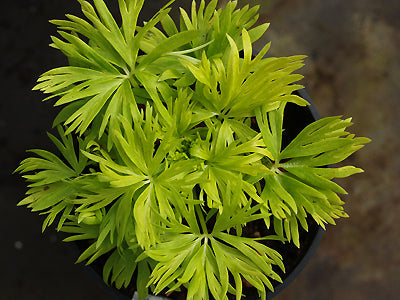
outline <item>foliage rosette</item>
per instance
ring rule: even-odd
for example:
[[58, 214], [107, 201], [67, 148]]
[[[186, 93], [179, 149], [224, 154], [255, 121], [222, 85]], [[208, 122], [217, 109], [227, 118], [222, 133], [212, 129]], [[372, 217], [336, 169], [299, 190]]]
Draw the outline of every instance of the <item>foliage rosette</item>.
[[[306, 106], [308, 102], [293, 93], [303, 87], [297, 83], [303, 77], [295, 72], [303, 66], [304, 56], [266, 57], [270, 44], [265, 45], [256, 56], [251, 45], [263, 36], [269, 24], [256, 25], [258, 6], [238, 8], [235, 0], [220, 8], [217, 1], [194, 3], [189, 13], [181, 9], [179, 24], [175, 24], [169, 14], [171, 1], [143, 25], [138, 25], [138, 17], [145, 0], [119, 0], [119, 25], [102, 0], [80, 1], [84, 18], [68, 15], [66, 20], [52, 20], [58, 27], [59, 37], [52, 37], [52, 46], [60, 50], [68, 59], [70, 65], [53, 69], [41, 75], [35, 88], [49, 95], [45, 100], [57, 99], [55, 104], [64, 106], [54, 121], [60, 138], [48, 134], [59, 150], [59, 155], [43, 150], [30, 150], [36, 155], [23, 160], [17, 170], [29, 181], [27, 197], [19, 203], [47, 215], [43, 223], [43, 230], [58, 220], [56, 229], [69, 233], [68, 241], [86, 240], [89, 246], [77, 260], [89, 264], [102, 255], [106, 257], [103, 274], [104, 280], [118, 288], [134, 283], [142, 300], [150, 293], [166, 294], [183, 289], [187, 289], [187, 299], [227, 299], [229, 293], [240, 299], [243, 295], [243, 282], [256, 288], [261, 298], [281, 280], [276, 270], [285, 270], [281, 254], [269, 247], [269, 240], [291, 242], [300, 247], [299, 226], [308, 231], [306, 218], [313, 218], [319, 225], [334, 224], [334, 219], [347, 216], [339, 195], [347, 192], [331, 180], [363, 172], [357, 167], [325, 168], [345, 159], [370, 140], [346, 132], [352, 120], [330, 116], [308, 125], [286, 147], [282, 146], [283, 119], [286, 103]], [[260, 219], [275, 231], [273, 235], [258, 237], [243, 236], [242, 229], [246, 224]]]

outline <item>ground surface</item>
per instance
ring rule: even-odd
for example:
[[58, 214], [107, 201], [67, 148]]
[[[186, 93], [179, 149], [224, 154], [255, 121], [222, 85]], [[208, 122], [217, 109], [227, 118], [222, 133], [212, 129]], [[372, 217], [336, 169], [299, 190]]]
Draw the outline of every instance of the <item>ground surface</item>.
[[[337, 115], [352, 116], [355, 124], [351, 129], [358, 135], [369, 137], [374, 141], [347, 161], [362, 168], [367, 172], [341, 182], [350, 194], [344, 198], [347, 202], [346, 209], [352, 218], [339, 221], [337, 227], [329, 227], [313, 259], [297, 279], [275, 299], [339, 300], [378, 299], [398, 299], [400, 292], [400, 228], [396, 222], [400, 209], [400, 191], [398, 184], [400, 177], [399, 135], [400, 125], [400, 17], [400, 2], [396, 0], [276, 0], [272, 1], [246, 1], [261, 4], [262, 20], [272, 23], [264, 42], [272, 40], [272, 55], [308, 54], [307, 65], [302, 72], [306, 77], [303, 82], [322, 116]], [[25, 149], [47, 146], [48, 140], [44, 132], [50, 127], [54, 113], [49, 103], [41, 103], [41, 94], [29, 91], [39, 75], [50, 68], [64, 64], [64, 58], [46, 45], [50, 43], [49, 35], [55, 34], [54, 27], [46, 21], [52, 18], [61, 18], [64, 13], [78, 13], [78, 6], [74, 0], [2, 0], [0, 10], [1, 63], [0, 138], [0, 228], [2, 235], [0, 254], [0, 300], [93, 299], [101, 300], [112, 299], [80, 266], [72, 263], [77, 256], [50, 231], [42, 235], [40, 231], [42, 218], [14, 205], [23, 197], [26, 188], [18, 176], [9, 174], [25, 156]], [[148, 17], [158, 2], [152, 1], [146, 7]]]

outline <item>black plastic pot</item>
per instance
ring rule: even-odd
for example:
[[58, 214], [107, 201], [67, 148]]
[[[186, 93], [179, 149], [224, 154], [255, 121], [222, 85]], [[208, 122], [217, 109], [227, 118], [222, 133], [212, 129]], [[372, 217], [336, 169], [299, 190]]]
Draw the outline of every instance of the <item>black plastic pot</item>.
[[[275, 287], [274, 292], [268, 292], [267, 299], [270, 299], [278, 294], [288, 286], [300, 273], [308, 263], [315, 252], [319, 244], [325, 230], [320, 226], [316, 224], [314, 220], [309, 220], [309, 232], [300, 232], [301, 241], [300, 242], [300, 247], [302, 253], [298, 258], [294, 268], [292, 271], [288, 271], [288, 270], [282, 283]], [[284, 116], [284, 126], [286, 133], [286, 143], [289, 143], [304, 127], [313, 122], [320, 119], [320, 116], [316, 108], [305, 89], [302, 89], [295, 92], [299, 96], [308, 101], [310, 105], [306, 107], [302, 107], [292, 104], [287, 104]], [[297, 248], [293, 244], [289, 244], [287, 252], [295, 253]], [[285, 264], [285, 256], [283, 261]]]
[[[279, 274], [283, 280], [283, 283], [276, 285], [274, 292], [268, 292], [267, 299], [271, 299], [287, 287], [300, 273], [309, 261], [316, 250], [322, 237], [324, 230], [309, 217], [308, 222], [309, 231], [307, 232], [300, 228], [300, 248], [298, 248], [292, 243], [283, 244], [280, 242], [272, 242], [271, 247], [282, 254], [286, 270], [286, 273]], [[309, 124], [321, 118], [310, 98], [304, 89], [294, 92], [311, 104], [306, 107], [302, 107], [288, 103], [285, 110], [284, 121], [283, 146], [287, 145], [301, 130]], [[102, 278], [102, 262], [100, 258], [87, 268], [87, 269], [102, 286], [116, 299], [125, 300], [138, 299], [137, 296], [127, 296], [133, 291], [123, 290], [118, 290], [105, 284]], [[246, 299], [251, 300], [259, 299], [257, 292], [254, 288], [245, 290], [244, 286], [244, 293], [247, 295]], [[148, 300], [155, 300], [176, 299], [158, 296], [149, 296]], [[266, 228], [264, 222], [260, 222], [264, 228], [260, 230], [261, 234], [264, 230], [265, 235], [270, 234]], [[78, 245], [78, 248], [85, 249]]]

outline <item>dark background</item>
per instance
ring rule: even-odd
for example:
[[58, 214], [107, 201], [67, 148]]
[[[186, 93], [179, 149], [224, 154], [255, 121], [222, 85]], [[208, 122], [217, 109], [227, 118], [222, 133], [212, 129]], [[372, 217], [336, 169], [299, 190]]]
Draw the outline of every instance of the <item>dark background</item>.
[[[351, 130], [358, 135], [370, 137], [373, 142], [348, 159], [347, 163], [362, 167], [366, 172], [338, 182], [350, 193], [344, 198], [350, 218], [338, 221], [337, 226], [329, 226], [314, 257], [297, 279], [275, 299], [319, 299], [400, 299], [400, 237], [399, 220], [400, 193], [398, 186], [400, 175], [399, 140], [400, 118], [400, 0], [285, 0], [263, 1], [246, 1], [261, 4], [261, 20], [272, 23], [262, 43], [272, 40], [271, 54], [279, 56], [305, 54], [309, 57], [302, 72], [305, 76], [303, 83], [322, 116], [339, 115], [352, 116], [355, 123]], [[51, 102], [41, 102], [42, 94], [30, 91], [38, 76], [49, 69], [65, 64], [65, 58], [57, 51], [48, 47], [50, 36], [56, 34], [54, 26], [48, 23], [48, 19], [62, 18], [66, 12], [80, 15], [78, 3], [72, 0], [2, 0], [0, 6], [1, 71], [0, 130], [0, 228], [1, 232], [0, 265], [0, 299], [77, 299], [113, 299], [81, 266], [73, 264], [76, 255], [51, 229], [41, 234], [42, 217], [15, 206], [24, 196], [26, 188], [19, 176], [10, 174], [27, 155], [25, 149], [49, 148], [49, 142], [45, 133], [51, 126], [55, 113]], [[147, 0], [145, 6], [144, 15], [146, 20], [164, 1]], [[114, 6], [117, 0], [108, 0]], [[182, 0], [176, 4], [189, 3]]]

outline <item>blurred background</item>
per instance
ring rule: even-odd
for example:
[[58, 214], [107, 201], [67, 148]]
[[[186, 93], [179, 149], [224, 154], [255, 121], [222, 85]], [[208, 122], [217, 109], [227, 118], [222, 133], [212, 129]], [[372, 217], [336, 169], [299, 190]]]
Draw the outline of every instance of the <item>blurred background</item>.
[[[296, 280], [274, 300], [293, 299], [321, 300], [328, 299], [400, 299], [400, 224], [398, 216], [400, 212], [400, 137], [400, 0], [290, 0], [238, 1], [240, 7], [247, 3], [260, 5], [260, 21], [272, 24], [258, 46], [272, 40], [271, 55], [284, 56], [299, 54], [307, 54], [306, 66], [300, 71], [306, 76], [302, 82], [313, 100], [321, 116], [342, 115], [353, 118], [355, 124], [351, 129], [356, 135], [369, 137], [373, 141], [345, 162], [363, 168], [366, 172], [338, 182], [350, 193], [344, 198], [350, 218], [339, 220], [337, 226], [329, 226], [313, 258]], [[2, 0], [0, 6], [1, 71], [0, 130], [0, 227], [2, 239], [0, 243], [0, 300], [41, 299], [86, 299], [109, 300], [114, 299], [81, 266], [73, 263], [77, 256], [51, 230], [41, 233], [42, 216], [30, 213], [25, 207], [17, 209], [16, 204], [23, 198], [26, 188], [19, 176], [10, 174], [27, 155], [25, 149], [49, 148], [49, 142], [45, 133], [50, 127], [56, 112], [48, 102], [41, 102], [42, 94], [30, 91], [38, 76], [49, 69], [65, 64], [65, 59], [59, 52], [48, 47], [50, 36], [56, 34], [55, 27], [48, 23], [48, 19], [62, 18], [65, 13], [80, 14], [77, 2], [73, 0]], [[147, 0], [142, 19], [147, 20], [165, 1]], [[189, 7], [190, 1], [180, 0], [175, 4]], [[108, 0], [109, 6], [115, 6], [117, 0]], [[173, 14], [179, 13], [175, 7]]]

